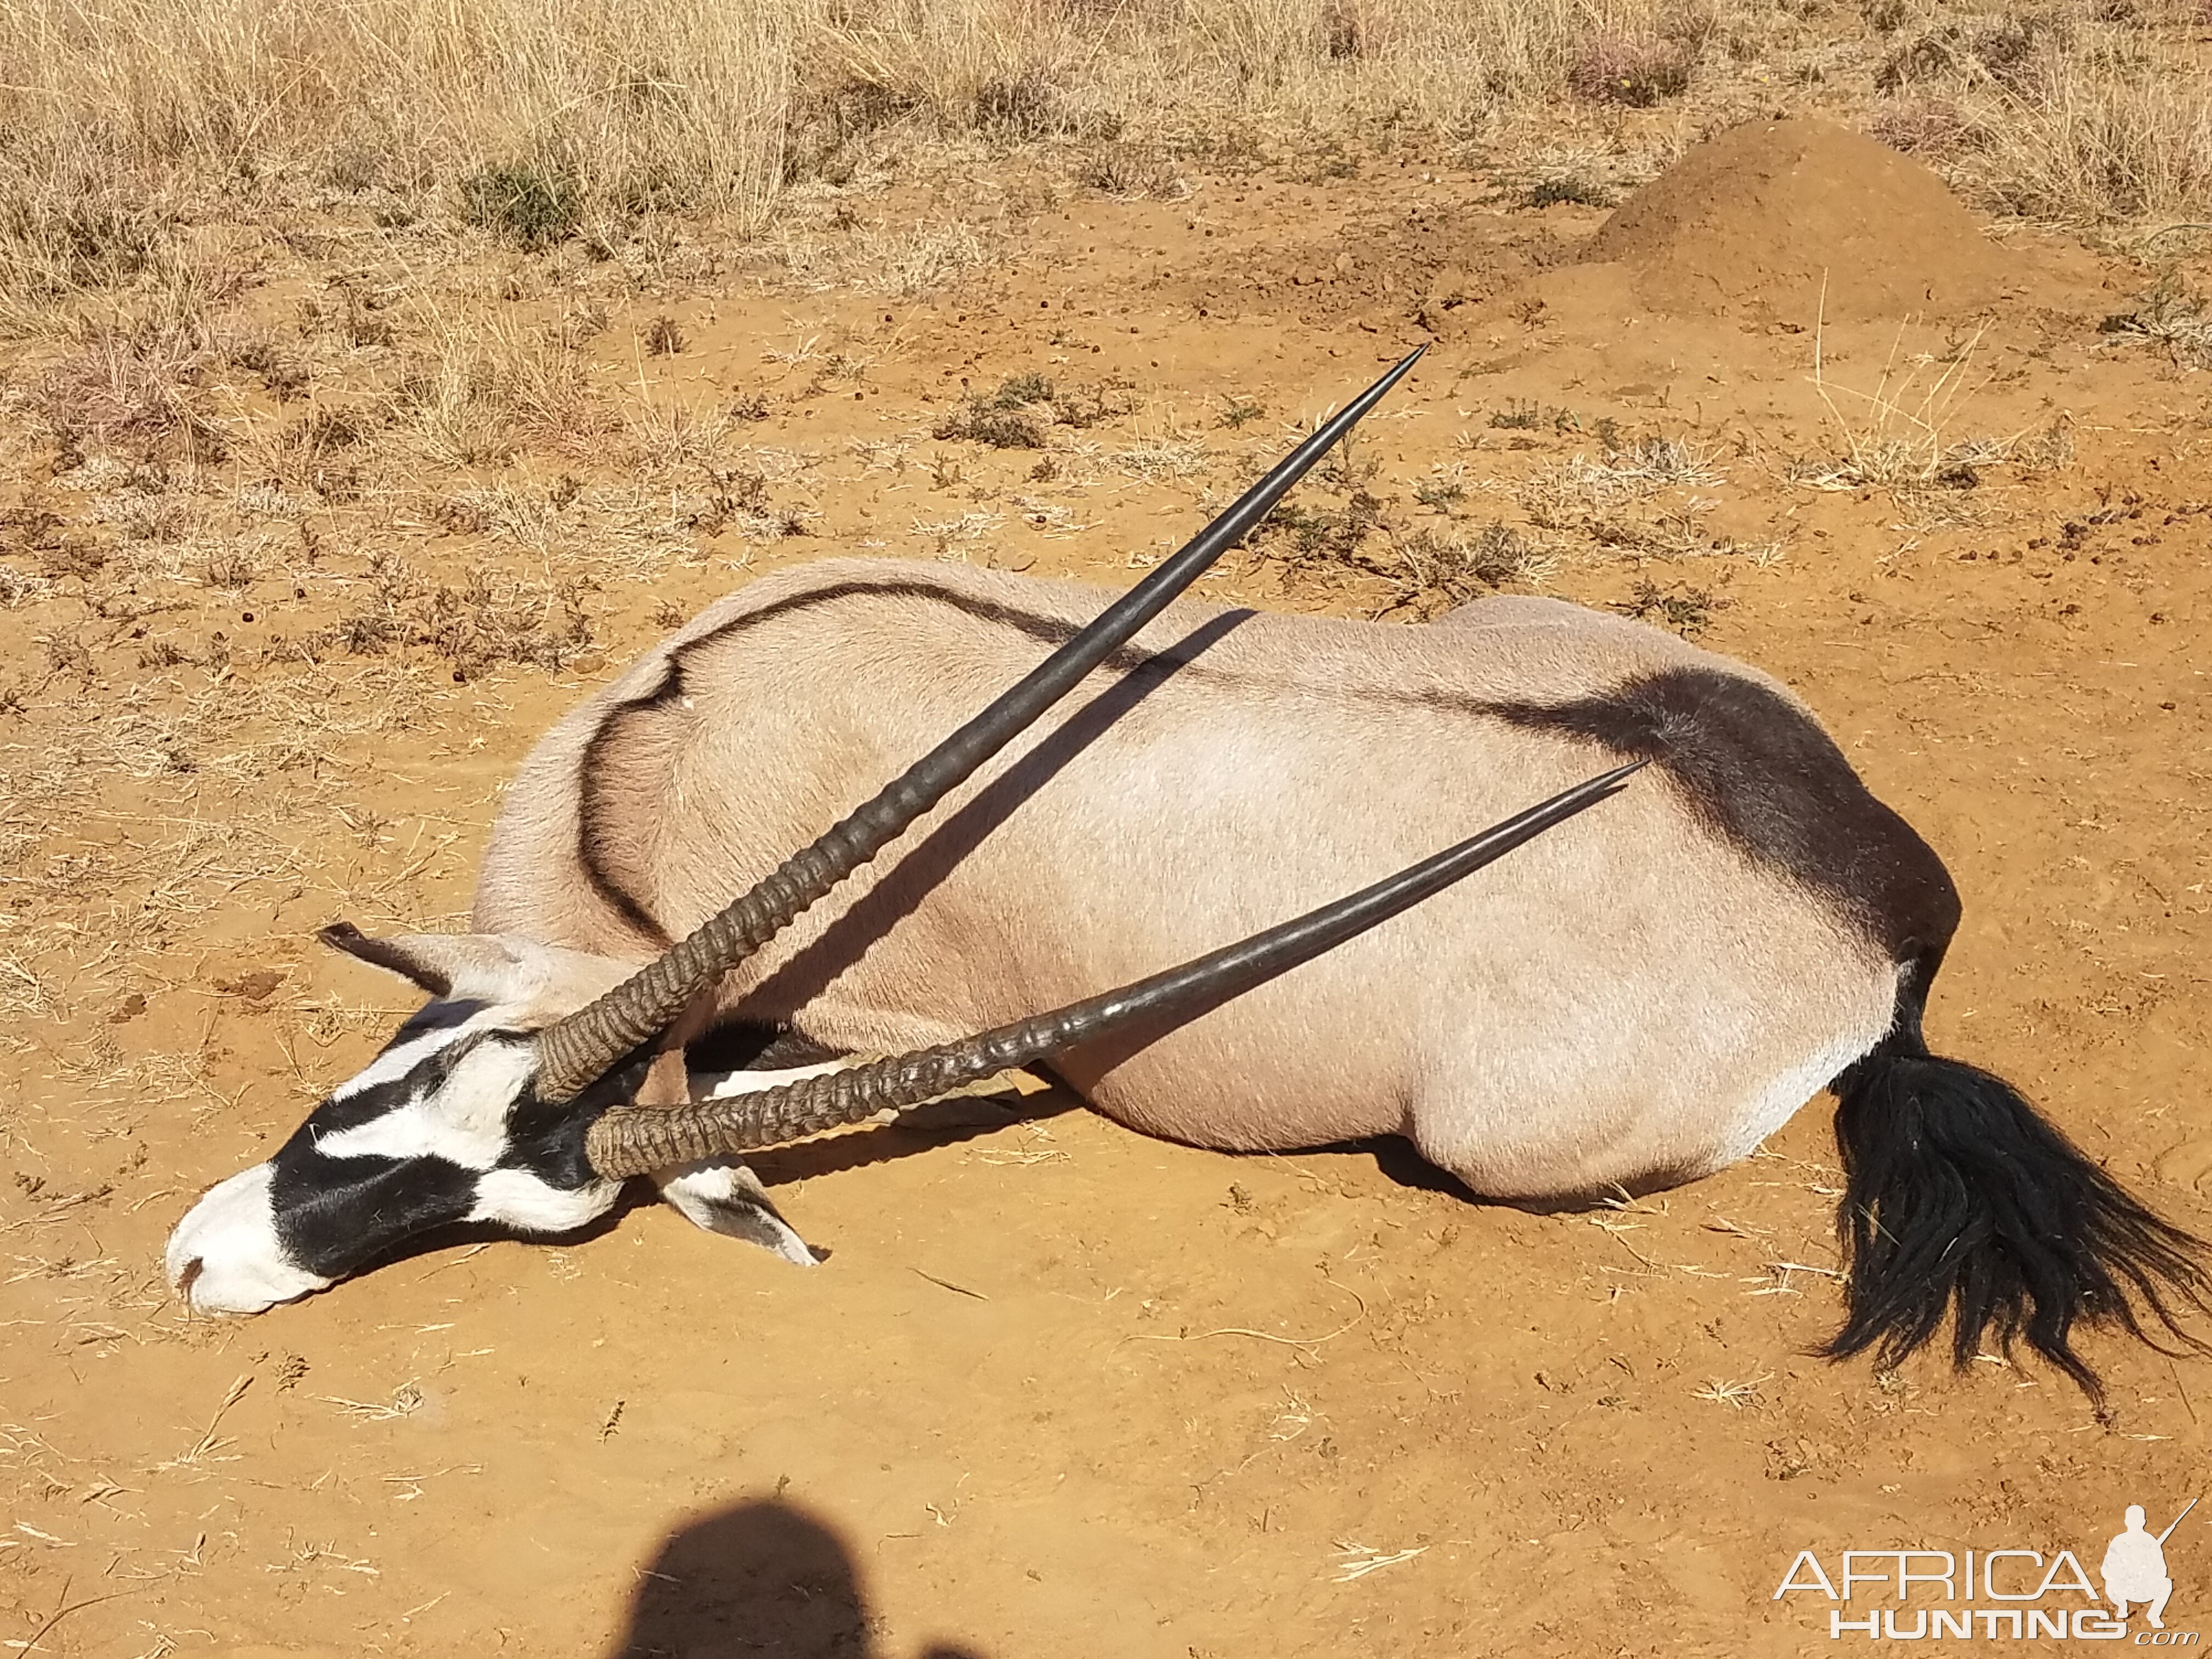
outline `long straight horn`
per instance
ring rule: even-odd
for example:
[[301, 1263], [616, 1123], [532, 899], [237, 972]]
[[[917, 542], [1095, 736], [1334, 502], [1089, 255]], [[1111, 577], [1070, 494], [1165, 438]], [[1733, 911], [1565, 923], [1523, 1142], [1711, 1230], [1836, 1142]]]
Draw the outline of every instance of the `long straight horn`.
[[1166, 972], [1062, 1008], [957, 1042], [745, 1095], [665, 1109], [618, 1107], [602, 1115], [586, 1130], [586, 1156], [602, 1177], [618, 1178], [789, 1141], [939, 1097], [958, 1088], [1101, 1039], [1136, 1022], [1188, 1019], [1333, 948], [1451, 885], [1526, 842], [1620, 790], [1641, 760], [1593, 778], [1366, 890]]
[[628, 981], [538, 1035], [538, 1094], [550, 1103], [571, 1100], [641, 1044], [664, 1032], [690, 1003], [894, 840], [1135, 635], [1224, 553], [1257, 526], [1295, 483], [1414, 366], [1426, 349], [1416, 349], [1298, 447], [1199, 534], [1020, 681], [878, 793]]

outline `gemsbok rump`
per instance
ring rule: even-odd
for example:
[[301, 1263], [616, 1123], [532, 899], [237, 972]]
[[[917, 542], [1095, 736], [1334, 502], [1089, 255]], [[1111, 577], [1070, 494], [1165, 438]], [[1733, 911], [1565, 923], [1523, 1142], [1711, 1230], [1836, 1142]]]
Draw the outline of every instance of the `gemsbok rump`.
[[[1800, 701], [1765, 674], [1632, 621], [1541, 598], [1492, 598], [1420, 627], [1261, 613], [1176, 598], [1413, 365], [1410, 357], [1310, 439], [1197, 538], [1115, 602], [1086, 586], [939, 563], [837, 559], [775, 573], [711, 607], [557, 725], [516, 777], [483, 860], [471, 934], [368, 938], [340, 923], [323, 937], [430, 994], [382, 1054], [319, 1106], [274, 1158], [215, 1187], [174, 1231], [168, 1273], [196, 1309], [247, 1313], [325, 1286], [431, 1228], [467, 1219], [549, 1234], [603, 1215], [640, 1174], [695, 1222], [814, 1261], [737, 1155], [1040, 1065], [1103, 1114], [1141, 1131], [1208, 1147], [1285, 1150], [1396, 1133], [1482, 1196], [1553, 1200], [1691, 1181], [1745, 1156], [1825, 1086], [1838, 1096], [1846, 1320], [1826, 1351], [1895, 1363], [1952, 1322], [1955, 1358], [2021, 1341], [2094, 1393], [2077, 1323], [2198, 1346], [2177, 1321], [2211, 1291], [2197, 1241], [2142, 1206], [1996, 1076], [1927, 1052], [1921, 1015], [1960, 912], [1937, 855], [1865, 787]], [[708, 1050], [746, 1054], [741, 1070], [705, 1070]]]

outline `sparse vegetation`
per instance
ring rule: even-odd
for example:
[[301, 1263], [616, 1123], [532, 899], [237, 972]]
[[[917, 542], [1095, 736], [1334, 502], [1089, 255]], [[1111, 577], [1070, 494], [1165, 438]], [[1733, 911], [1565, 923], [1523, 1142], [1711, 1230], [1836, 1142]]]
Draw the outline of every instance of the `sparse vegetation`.
[[[947, 0], [923, 18], [879, 0], [832, 9], [791, 0], [734, 9], [683, 3], [610, 14], [587, 0], [426, 12], [416, 0], [383, 0], [307, 18], [271, 0], [240, 0], [214, 19], [175, 0], [133, 0], [94, 19], [75, 0], [0, 0], [0, 37], [18, 44], [0, 100], [0, 327], [9, 309], [137, 284], [179, 263], [188, 218], [254, 216], [308, 207], [393, 233], [466, 222], [541, 254], [576, 240], [602, 257], [638, 238], [661, 246], [669, 220], [709, 219], [757, 230], [787, 190], [849, 185], [905, 146], [983, 138], [996, 145], [1069, 145], [1078, 182], [1111, 197], [1176, 199], [1194, 168], [1249, 167], [1252, 88], [1302, 176], [1322, 183], [1356, 177], [1362, 145], [1455, 134], [1572, 95], [1631, 112], [1691, 98], [1706, 75], [1724, 102], [1740, 77], [1843, 76], [1855, 55], [1881, 131], [1929, 155], [1994, 205], [2019, 213], [2099, 219], [2191, 212], [2212, 200], [2212, 124], [2202, 82], [2160, 46], [2152, 15], [2130, 2], [1997, 13], [1873, 6], [1849, 25], [1827, 26], [1821, 62], [1803, 54], [1811, 31], [1674, 0], [1632, 0], [1595, 21], [1572, 9], [1532, 12], [1493, 0], [1344, 5], [1338, 0], [1241, 0], [1230, 9], [1002, 6], [994, 0]], [[1611, 193], [1600, 179], [1570, 170], [1527, 185], [1525, 201], [1603, 205]], [[827, 216], [857, 228], [849, 200]]]
[[293, 648], [311, 661], [340, 650], [352, 656], [378, 656], [394, 650], [421, 649], [448, 666], [452, 680], [465, 681], [501, 665], [520, 665], [556, 672], [589, 645], [593, 633], [583, 602], [589, 586], [572, 580], [554, 585], [514, 580], [483, 567], [470, 568], [458, 585], [423, 581], [404, 561], [390, 560], [376, 573], [377, 609], [356, 612], [297, 641]]
[[1679, 582], [1665, 586], [1647, 578], [1637, 580], [1628, 598], [1613, 607], [1632, 618], [1652, 622], [1688, 637], [1705, 631], [1717, 612], [1733, 603], [1706, 587]]
[[1542, 586], [1559, 568], [1559, 556], [1502, 522], [1493, 521], [1471, 536], [1424, 529], [1394, 541], [1392, 551], [1399, 568], [1392, 574], [1398, 605], [1426, 617], [1507, 586]]
[[463, 179], [460, 185], [464, 217], [471, 224], [503, 234], [528, 250], [544, 250], [574, 234], [583, 216], [583, 185], [571, 173], [549, 163], [506, 163], [489, 167]]
[[1582, 430], [1581, 418], [1565, 408], [1543, 406], [1533, 402], [1513, 400], [1502, 408], [1491, 411], [1486, 422], [1494, 429], [1524, 431], [1550, 430], [1557, 435]]
[[2100, 324], [2100, 331], [2108, 337], [2148, 341], [2162, 349], [2179, 368], [2212, 368], [2212, 313], [2186, 284], [2168, 275], [2147, 292], [2135, 309], [2106, 316]]
[[1268, 538], [1269, 551], [1295, 568], [1327, 562], [1347, 562], [1359, 553], [1366, 539], [1381, 526], [1383, 502], [1363, 490], [1355, 490], [1339, 509], [1316, 509], [1286, 501], [1275, 508], [1256, 533]]
[[1680, 96], [1689, 86], [1693, 58], [1691, 51], [1681, 42], [1662, 39], [1641, 39], [1607, 33], [1592, 38], [1581, 46], [1567, 66], [1567, 86], [1578, 97], [1594, 102], [1618, 104], [1638, 109], [1650, 108], [1666, 99]]
[[[1578, 453], [1563, 463], [1542, 468], [1522, 483], [1518, 495], [1534, 523], [1544, 528], [1565, 528], [1625, 505], [1644, 501], [1667, 489], [1717, 485], [1722, 479], [1706, 453], [1694, 443], [1678, 438], [1651, 436], [1610, 446], [1598, 459]], [[1601, 436], [1608, 423], [1600, 422]]]
[[1802, 459], [1790, 467], [1789, 477], [1799, 483], [1826, 489], [1885, 488], [1894, 491], [1972, 485], [1972, 466], [1993, 465], [2011, 458], [2010, 442], [1984, 438], [1955, 442], [1948, 435], [1984, 381], [1973, 362], [1983, 335], [1978, 329], [1971, 337], [1951, 341], [1942, 353], [1903, 354], [1901, 331], [1873, 386], [1853, 388], [1832, 380], [1816, 354], [1814, 380], [1844, 450], [1838, 458]]
[[1170, 156], [1152, 148], [1125, 143], [1116, 143], [1102, 146], [1085, 158], [1078, 169], [1079, 182], [1109, 197], [1173, 200], [1188, 192], [1188, 186]]
[[1527, 190], [1522, 198], [1524, 206], [1539, 210], [1559, 204], [1572, 204], [1600, 208], [1612, 205], [1612, 193], [1603, 186], [1577, 175], [1566, 175], [1538, 180]]
[[932, 435], [942, 441], [967, 441], [1000, 449], [1042, 449], [1055, 426], [1083, 430], [1128, 410], [1125, 387], [1109, 384], [1085, 391], [1063, 391], [1042, 373], [1030, 371], [1006, 377], [992, 392], [964, 398], [937, 422]]

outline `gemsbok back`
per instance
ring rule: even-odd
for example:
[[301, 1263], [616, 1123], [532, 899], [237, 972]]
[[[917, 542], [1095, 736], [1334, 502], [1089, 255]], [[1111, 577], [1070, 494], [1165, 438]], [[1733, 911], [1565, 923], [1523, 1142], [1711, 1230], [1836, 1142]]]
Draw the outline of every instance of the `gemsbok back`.
[[813, 1262], [738, 1154], [959, 1091], [1014, 1066], [1042, 1066], [1106, 1115], [1149, 1133], [1228, 1150], [1292, 1149], [1395, 1133], [1485, 1197], [1553, 1201], [1685, 1182], [1742, 1158], [1825, 1086], [1838, 1097], [1846, 1318], [1825, 1352], [1896, 1363], [1951, 1323], [1955, 1360], [2021, 1343], [2095, 1394], [2077, 1325], [2203, 1348], [2179, 1320], [2212, 1292], [2199, 1242], [2140, 1205], [1997, 1077], [1925, 1048], [1922, 1014], [1960, 912], [1943, 864], [1903, 819], [1872, 796], [1802, 702], [1767, 675], [1637, 623], [1545, 599], [1493, 598], [1419, 627], [1260, 613], [1176, 598], [1413, 365], [1408, 357], [1127, 595], [943, 563], [839, 559], [775, 573], [710, 608], [556, 726], [515, 778], [482, 864], [472, 934], [370, 938], [339, 923], [326, 941], [413, 981], [431, 1000], [270, 1160], [217, 1185], [175, 1229], [167, 1265], [193, 1308], [246, 1313], [321, 1288], [431, 1229], [465, 1219], [556, 1233], [606, 1212], [637, 1175], [700, 1224]]

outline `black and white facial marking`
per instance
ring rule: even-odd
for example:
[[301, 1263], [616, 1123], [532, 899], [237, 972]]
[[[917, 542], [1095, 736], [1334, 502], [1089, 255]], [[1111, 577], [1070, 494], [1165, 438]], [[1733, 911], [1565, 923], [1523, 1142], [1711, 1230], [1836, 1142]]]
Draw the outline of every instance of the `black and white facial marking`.
[[[167, 1249], [167, 1277], [196, 1312], [252, 1314], [330, 1285], [404, 1242], [457, 1222], [488, 1224], [535, 1236], [568, 1232], [608, 1212], [623, 1184], [595, 1176], [583, 1155], [584, 1133], [595, 1114], [634, 1091], [643, 1068], [612, 1074], [577, 1101], [556, 1109], [538, 1103], [532, 1090], [535, 1064], [530, 1033], [517, 1029], [514, 1006], [438, 997], [412, 1018], [369, 1066], [321, 1103], [273, 1158], [212, 1188], [175, 1229]], [[799, 1266], [818, 1258], [779, 1215], [758, 1180], [741, 1162], [716, 1158], [657, 1175], [660, 1195], [702, 1229], [756, 1243]], [[714, 1069], [694, 1075], [694, 1095], [713, 1097], [763, 1089], [836, 1068], [834, 1063], [762, 1069]], [[796, 1058], [766, 1051], [753, 1059]]]
[[531, 1091], [536, 1060], [529, 1034], [501, 1027], [501, 1011], [479, 1003], [434, 1001], [407, 1024], [371, 1065], [321, 1103], [272, 1158], [216, 1185], [178, 1225], [167, 1249], [168, 1278], [196, 1311], [250, 1314], [329, 1285], [394, 1246], [445, 1224], [485, 1222], [536, 1235], [570, 1231], [603, 1215], [616, 1204], [622, 1183], [595, 1176], [583, 1156], [583, 1133], [592, 1116], [636, 1079], [615, 1077], [577, 1102], [556, 1109], [538, 1104]]

